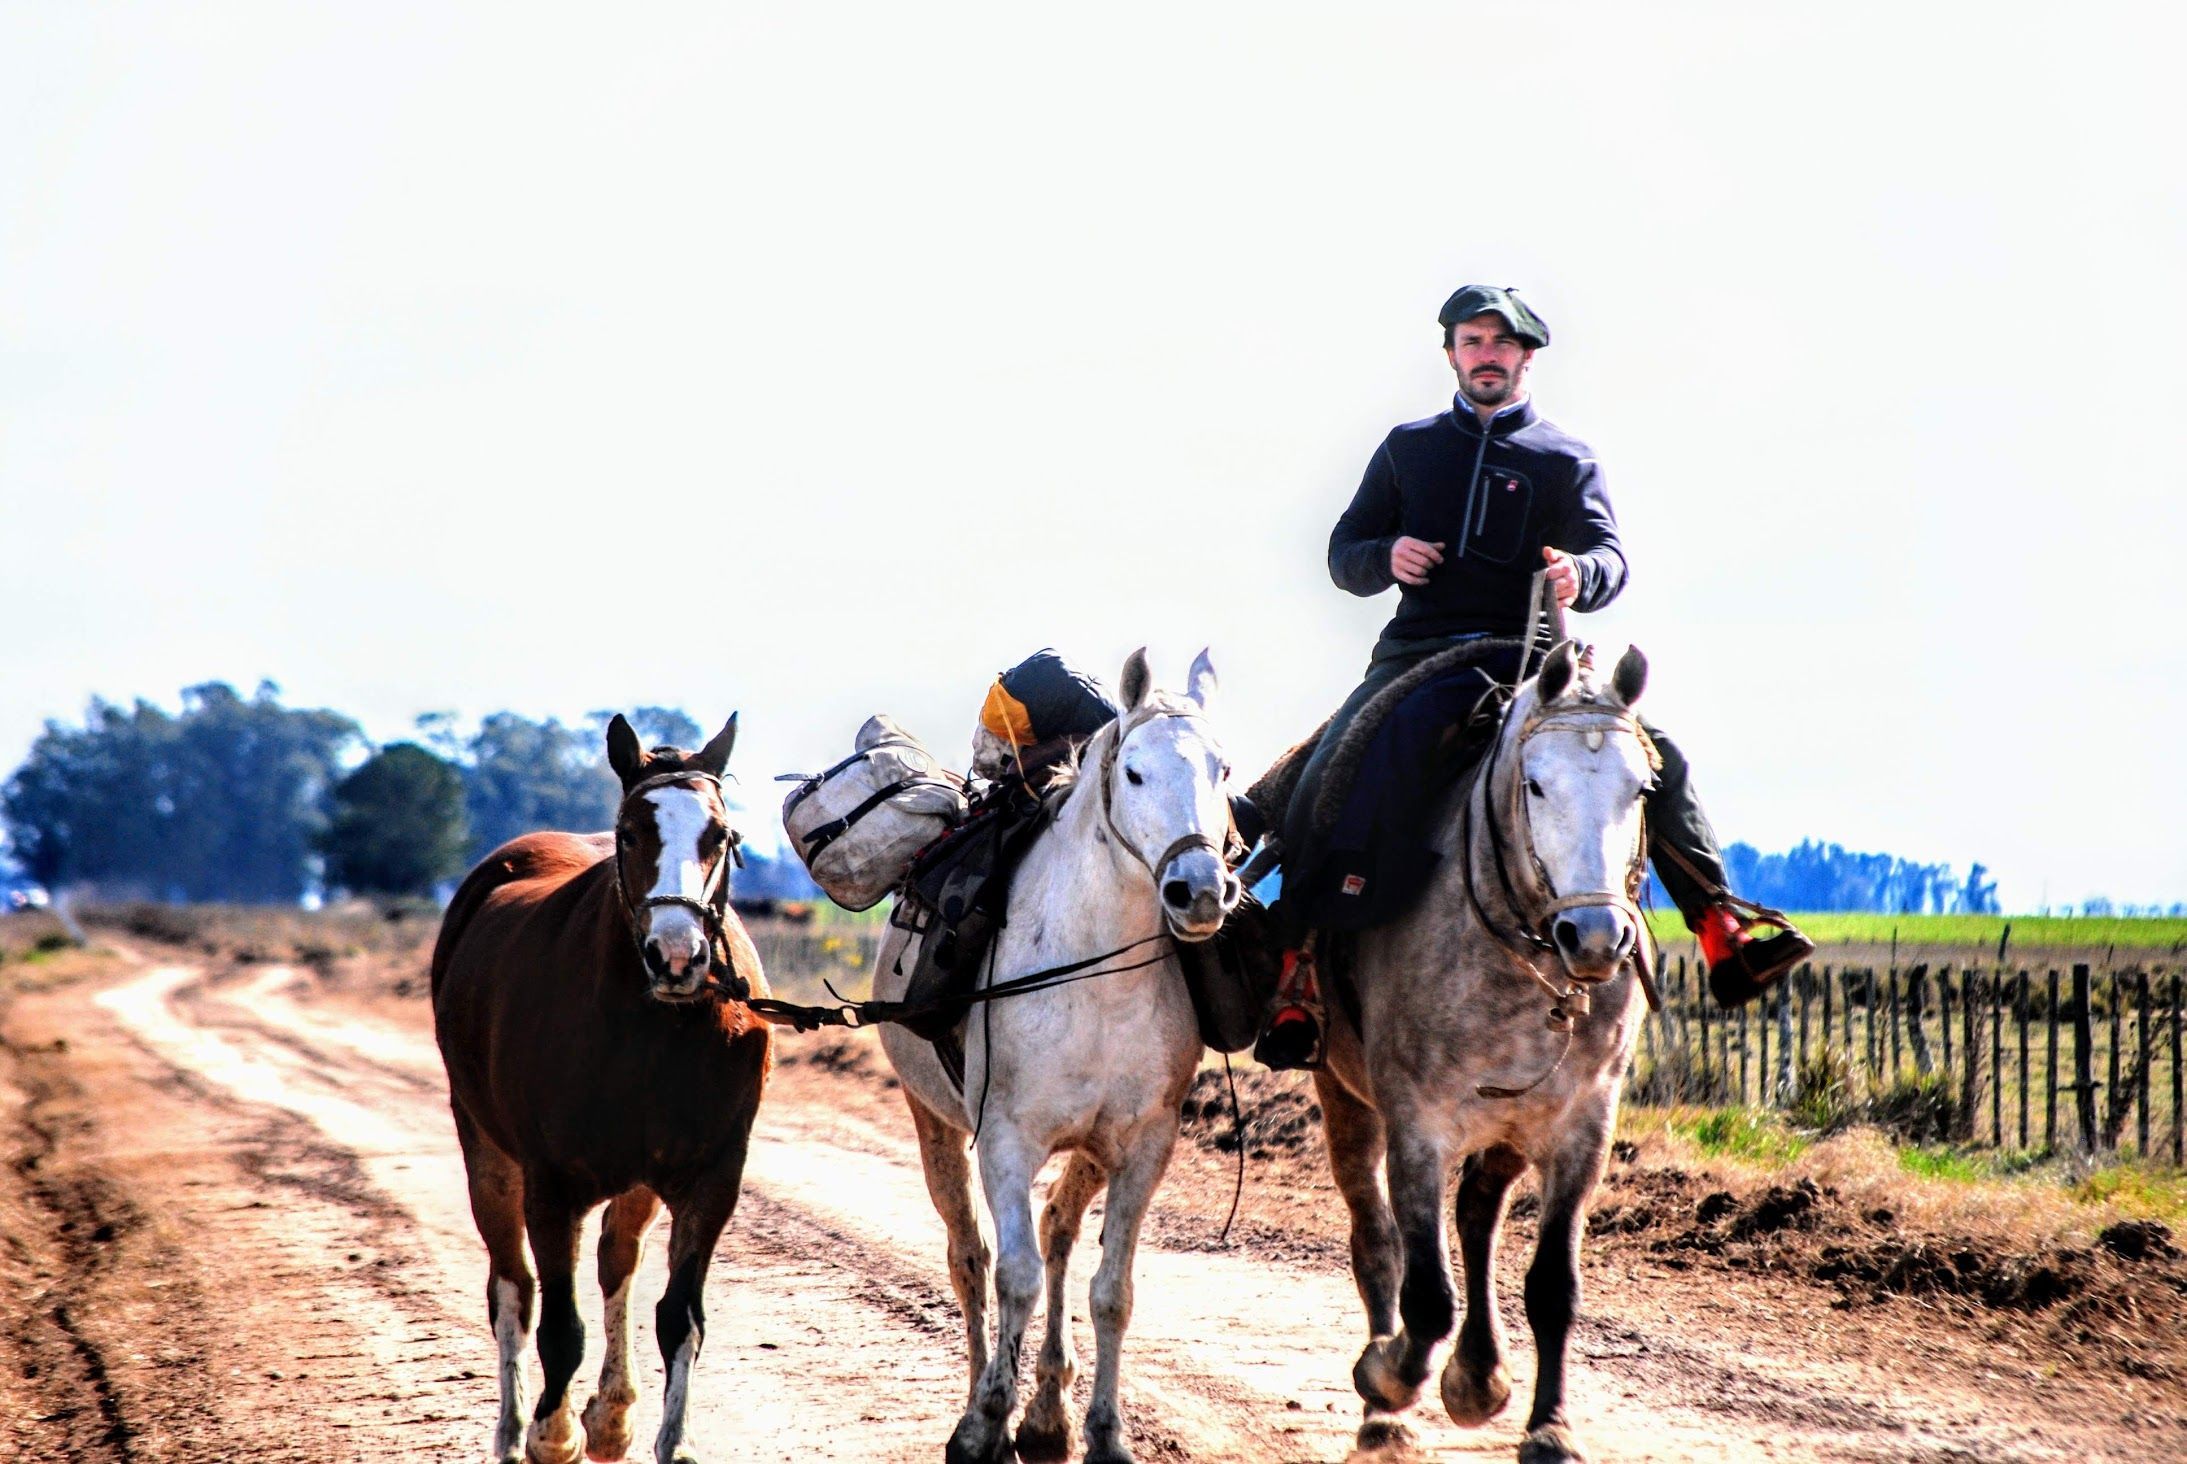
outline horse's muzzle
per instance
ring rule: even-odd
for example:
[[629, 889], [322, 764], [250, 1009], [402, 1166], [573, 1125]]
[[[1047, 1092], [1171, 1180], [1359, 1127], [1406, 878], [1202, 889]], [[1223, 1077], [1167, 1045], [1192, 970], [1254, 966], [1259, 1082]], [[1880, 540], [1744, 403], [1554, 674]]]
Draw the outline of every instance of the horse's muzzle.
[[1608, 980], [1631, 957], [1640, 936], [1630, 914], [1615, 905], [1580, 905], [1557, 913], [1551, 921], [1550, 936], [1568, 972], [1575, 981], [1592, 982]]
[[1158, 888], [1165, 922], [1173, 936], [1188, 943], [1213, 938], [1243, 896], [1243, 885], [1214, 854], [1194, 849], [1176, 857]]

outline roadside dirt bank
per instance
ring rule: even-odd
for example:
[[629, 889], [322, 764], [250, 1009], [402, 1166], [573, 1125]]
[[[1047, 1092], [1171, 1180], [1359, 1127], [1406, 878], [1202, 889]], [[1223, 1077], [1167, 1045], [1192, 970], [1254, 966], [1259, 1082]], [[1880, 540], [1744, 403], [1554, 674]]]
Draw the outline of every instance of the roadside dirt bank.
[[[0, 997], [0, 1122], [9, 1159], [0, 1193], [0, 1296], [8, 1304], [0, 1440], [11, 1458], [69, 1460], [467, 1459], [481, 1456], [491, 1427], [493, 1352], [484, 1317], [482, 1256], [468, 1213], [427, 1013], [418, 992], [276, 964], [233, 965], [145, 953]], [[1674, 1230], [1648, 1222], [1590, 1243], [1587, 1319], [1575, 1343], [1575, 1420], [1599, 1460], [2139, 1460], [2187, 1457], [2187, 1397], [2170, 1374], [2134, 1378], [2106, 1357], [2079, 1357], [2030, 1327], [1901, 1296], [1859, 1301], [1795, 1268], [1721, 1250], [1651, 1248]], [[745, 1204], [723, 1240], [710, 1291], [710, 1334], [694, 1388], [692, 1435], [707, 1459], [936, 1459], [964, 1397], [961, 1332], [901, 1103], [870, 1039], [782, 1036], [779, 1074], [760, 1117]], [[1321, 1170], [1318, 1131], [1274, 1078], [1255, 1077], [1262, 1135], [1229, 1243], [1216, 1242], [1236, 1174], [1217, 1140], [1230, 1120], [1196, 1114], [1151, 1224], [1127, 1354], [1126, 1405], [1142, 1459], [1339, 1461], [1350, 1455], [1357, 1406], [1347, 1378], [1362, 1330], [1344, 1256], [1342, 1209]], [[1461, 1431], [1426, 1406], [1412, 1416], [1424, 1458], [1510, 1459], [1532, 1366], [1522, 1317], [1508, 1315], [1522, 1406], [1481, 1431]], [[649, 1305], [639, 1306], [640, 1445], [648, 1444], [660, 1402]], [[1728, 1235], [1752, 1199], [1702, 1225], [1681, 1188], [1650, 1202], [1685, 1228]], [[1647, 1164], [1616, 1169], [1597, 1209], [1643, 1203]], [[1529, 1235], [1522, 1214], [1506, 1248], [1511, 1298]], [[600, 1300], [584, 1296], [592, 1353], [583, 1379], [597, 1370]], [[656, 1243], [637, 1288], [648, 1299], [662, 1287]]]

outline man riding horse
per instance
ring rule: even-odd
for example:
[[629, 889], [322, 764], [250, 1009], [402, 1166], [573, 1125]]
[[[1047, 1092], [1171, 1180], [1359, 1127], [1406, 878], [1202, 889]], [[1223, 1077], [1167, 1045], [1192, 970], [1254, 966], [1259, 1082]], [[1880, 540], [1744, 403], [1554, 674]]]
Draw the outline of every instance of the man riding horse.
[[[1300, 773], [1282, 819], [1287, 862], [1280, 926], [1296, 938], [1311, 929], [1355, 929], [1384, 920], [1425, 875], [1373, 845], [1407, 838], [1407, 812], [1428, 806], [1420, 780], [1450, 766], [1445, 746], [1494, 685], [1515, 679], [1522, 659], [1518, 646], [1487, 653], [1463, 674], [1412, 690], [1376, 732], [1333, 827], [1308, 827], [1334, 767], [1351, 774], [1344, 731], [1381, 691], [1430, 658], [1466, 641], [1524, 637], [1534, 574], [1544, 572], [1560, 606], [1583, 613], [1601, 609], [1622, 591], [1628, 571], [1601, 468], [1591, 449], [1537, 414], [1524, 384], [1534, 353], [1550, 343], [1547, 325], [1512, 289], [1468, 284], [1449, 297], [1438, 316], [1458, 391], [1451, 411], [1394, 428], [1371, 457], [1362, 482], [1331, 534], [1327, 562], [1336, 585], [1365, 597], [1399, 586], [1400, 604], [1373, 650], [1365, 679], [1334, 716]], [[1658, 727], [1648, 726], [1663, 768], [1645, 803], [1650, 849], [1659, 878], [1699, 940], [1714, 993], [1727, 1007], [1749, 1000], [1814, 948], [1790, 926], [1757, 937], [1747, 904], [1728, 894], [1724, 864], [1679, 749]], [[1309, 939], [1302, 959], [1292, 957], [1258, 1054], [1272, 1065], [1310, 1064], [1318, 1058], [1323, 1022]]]

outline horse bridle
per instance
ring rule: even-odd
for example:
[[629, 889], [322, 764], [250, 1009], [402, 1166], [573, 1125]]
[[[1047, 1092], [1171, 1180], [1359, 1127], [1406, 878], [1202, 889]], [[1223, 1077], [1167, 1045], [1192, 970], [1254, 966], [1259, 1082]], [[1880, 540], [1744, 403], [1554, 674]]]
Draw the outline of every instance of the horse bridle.
[[642, 926], [645, 912], [664, 907], [684, 908], [697, 916], [707, 934], [709, 970], [700, 990], [711, 989], [734, 1000], [745, 1000], [750, 994], [749, 984], [736, 970], [727, 931], [728, 910], [731, 894], [730, 869], [742, 866], [741, 833], [726, 824], [727, 843], [698, 898], [680, 894], [647, 896], [633, 901], [624, 880], [624, 816], [632, 802], [644, 794], [662, 788], [695, 782], [711, 787], [718, 797], [725, 795], [721, 777], [695, 768], [650, 776], [626, 790], [616, 812], [614, 830], [614, 879], [617, 899], [625, 914], [633, 943], [643, 963], [645, 938]]
[[1111, 784], [1123, 741], [1146, 724], [1164, 717], [1192, 718], [1199, 712], [1158, 708], [1142, 713], [1131, 714], [1117, 723], [1114, 737], [1104, 749], [1099, 769], [1100, 794], [1104, 823], [1114, 839], [1147, 869], [1159, 890], [1163, 872], [1182, 854], [1201, 848], [1213, 854], [1219, 864], [1227, 869], [1226, 845], [1237, 841], [1234, 824], [1226, 829], [1226, 843], [1219, 843], [1204, 833], [1196, 831], [1176, 838], [1154, 861], [1148, 861], [1114, 820]]
[[[1621, 910], [1633, 921], [1640, 939], [1645, 940], [1646, 924], [1637, 900], [1644, 877], [1647, 843], [1644, 821], [1622, 890], [1595, 890], [1560, 895], [1536, 851], [1523, 777], [1514, 780], [1517, 838], [1534, 880], [1549, 897], [1532, 917], [1511, 875], [1511, 852], [1503, 840], [1499, 820], [1483, 812], [1491, 847], [1490, 862], [1517, 928], [1506, 932], [1486, 913], [1473, 886], [1473, 797], [1469, 794], [1464, 803], [1465, 885], [1476, 916], [1491, 933], [1508, 943], [1554, 954], [1557, 949], [1551, 932], [1556, 915], [1575, 908], [1607, 908]], [[1660, 769], [1660, 755], [1631, 711], [1591, 704], [1532, 713], [1512, 741], [1522, 776], [1526, 743], [1546, 732], [1631, 733], [1643, 748], [1652, 769]], [[1499, 726], [1480, 774], [1480, 802], [1488, 810], [1505, 739]]]

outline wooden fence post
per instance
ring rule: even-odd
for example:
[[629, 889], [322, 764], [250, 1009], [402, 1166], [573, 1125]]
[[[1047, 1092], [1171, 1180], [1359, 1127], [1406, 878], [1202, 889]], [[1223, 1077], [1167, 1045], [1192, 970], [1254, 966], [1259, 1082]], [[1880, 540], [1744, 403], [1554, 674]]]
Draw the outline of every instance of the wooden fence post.
[[1928, 992], [1928, 969], [1926, 963], [1917, 963], [1907, 974], [1906, 1005], [1908, 1036], [1917, 1074], [1925, 1078], [1935, 1071], [1935, 1061], [1924, 1026], [1929, 1005]]
[[2106, 1111], [2104, 1115], [2103, 1134], [2106, 1149], [2115, 1149], [2117, 1136], [2123, 1129], [2123, 1118], [2130, 1095], [2121, 1093], [2121, 1050], [2123, 1035], [2123, 988], [2116, 971], [2105, 973], [2111, 978], [2110, 1033], [2107, 1061]]
[[1841, 987], [1841, 1023], [1843, 1031], [1843, 1044], [1848, 1068], [1854, 1067], [1854, 1011], [1852, 969], [1848, 967], [1840, 969], [1839, 976]]
[[1962, 974], [1960, 997], [1962, 1023], [1961, 1044], [1964, 1067], [1958, 1129], [1963, 1139], [1972, 1143], [1976, 1132], [1977, 1114], [1976, 1105], [1980, 1067], [1979, 1050], [1976, 1045], [1977, 1025], [1977, 1003], [1981, 980], [1980, 973], [1971, 968]]
[[2149, 1110], [2151, 1065], [2153, 1054], [2152, 1033], [2150, 1029], [2151, 1002], [2149, 973], [2145, 970], [2136, 973], [2137, 1001], [2137, 1055], [2136, 1112], [2137, 1160], [2146, 1163], [2150, 1156], [2150, 1127]]
[[2023, 969], [2018, 975], [2014, 1007], [2018, 1041], [2018, 1147], [2024, 1151], [2029, 1147], [2030, 1088], [2029, 1010], [2029, 973]]
[[2187, 1081], [2182, 1066], [2182, 975], [2176, 971], [2172, 975], [2170, 1013], [2171, 1095], [2172, 1102], [2171, 1125], [2172, 1161], [2175, 1167], [2187, 1166], [2187, 1127], [2183, 1127], [2183, 1116], [2187, 1113]]
[[1889, 1080], [1895, 1084], [1901, 1068], [1901, 1020], [1900, 973], [1895, 963], [1889, 968], [1887, 997], [1889, 1028]]
[[1805, 1069], [1809, 1062], [1810, 1002], [1813, 992], [1812, 967], [1804, 964], [1799, 971], [1798, 1057], [1795, 1066], [1795, 1073]]
[[1760, 1002], [1759, 1020], [1755, 1024], [1759, 1045], [1757, 1069], [1757, 1106], [1765, 1108], [1772, 1106], [1770, 1050], [1771, 1032], [1771, 1010], [1776, 990], [1765, 991]]
[[1713, 1102], [1711, 1074], [1711, 1018], [1710, 1005], [1707, 996], [1696, 990], [1696, 1006], [1699, 1013], [1700, 1041], [1699, 1051], [1702, 1097], [1705, 1102]]
[[2058, 1076], [2059, 974], [2055, 968], [2048, 972], [2047, 1042], [2046, 1055], [2046, 1097], [2044, 1134], [2046, 1152], [2056, 1152], [2056, 1136]]
[[2094, 1102], [2092, 1010], [2089, 966], [2077, 963], [2072, 967], [2073, 983], [2075, 1059], [2075, 1086], [2080, 1145], [2083, 1152], [2093, 1154], [2096, 1149], [2096, 1116]]
[[1781, 1108], [1789, 1105], [1796, 1091], [1796, 1065], [1794, 1061], [1791, 991], [1780, 984], [1777, 996], [1777, 1009], [1778, 1061], [1773, 1104]]
[[1935, 990], [1942, 1005], [1944, 1019], [1940, 1024], [1944, 1030], [1944, 1077], [1951, 1080], [1951, 967], [1947, 965], [1935, 978]]
[[1737, 1103], [1744, 1108], [1749, 1104], [1750, 1015], [1752, 1008], [1751, 1003], [1738, 1008], [1738, 1084]]
[[1991, 1085], [1990, 1092], [1992, 1148], [2002, 1149], [2003, 1039], [2005, 973], [2000, 967], [1990, 984]]

